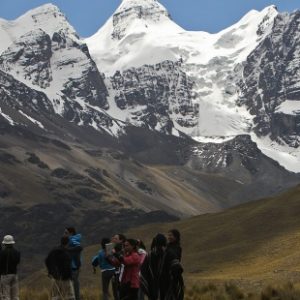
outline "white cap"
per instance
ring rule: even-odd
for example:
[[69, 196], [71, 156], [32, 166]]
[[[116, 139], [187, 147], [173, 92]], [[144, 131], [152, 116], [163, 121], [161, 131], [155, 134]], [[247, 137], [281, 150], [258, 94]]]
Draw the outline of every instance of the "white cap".
[[5, 235], [7, 236], [4, 236], [2, 243], [2, 244], [7, 245], [15, 244], [15, 242], [13, 236], [9, 235]]

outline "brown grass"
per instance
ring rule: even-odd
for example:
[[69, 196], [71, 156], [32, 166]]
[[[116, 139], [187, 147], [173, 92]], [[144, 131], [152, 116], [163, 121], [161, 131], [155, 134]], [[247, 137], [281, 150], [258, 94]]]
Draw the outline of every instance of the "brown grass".
[[[279, 196], [270, 198], [240, 206], [217, 214], [209, 214], [184, 220], [170, 224], [154, 224], [132, 229], [126, 233], [128, 237], [141, 238], [149, 245], [152, 238], [157, 232], [167, 233], [168, 230], [174, 227], [178, 228], [182, 234], [184, 277], [189, 292], [195, 286], [208, 286], [212, 284], [219, 287], [223, 286], [223, 290], [219, 290], [214, 293], [222, 293], [225, 288], [225, 283], [229, 282], [233, 285], [243, 289], [244, 293], [257, 293], [269, 285], [276, 288], [278, 282], [288, 281], [294, 283], [300, 282], [300, 219], [300, 185]], [[82, 286], [100, 287], [100, 274], [93, 275], [90, 264], [91, 257], [99, 251], [99, 244], [85, 248], [81, 278]], [[33, 287], [41, 287], [41, 276], [37, 274], [24, 280], [23, 285]], [[278, 293], [288, 293], [295, 294], [297, 289], [285, 287], [276, 289]], [[270, 291], [266, 288], [264, 289], [265, 297], [269, 297]], [[224, 292], [229, 293], [230, 289], [228, 289]]]
[[148, 225], [129, 231], [128, 235], [146, 240], [148, 243], [157, 232], [165, 233], [173, 227], [177, 228], [182, 232], [183, 255], [183, 263], [186, 277], [191, 281], [208, 280], [219, 280], [225, 282], [229, 280], [251, 280], [255, 282], [261, 281], [263, 285], [281, 280], [300, 281], [300, 236], [300, 203], [299, 199], [300, 193], [300, 185], [288, 191], [278, 196], [242, 205], [225, 211], [221, 213], [204, 215], [169, 224]]
[[[25, 287], [21, 289], [20, 294], [20, 300], [51, 300], [51, 298], [50, 289], [42, 288], [44, 289], [39, 290], [35, 289], [31, 289], [27, 287]], [[101, 294], [99, 289], [95, 289], [95, 287], [85, 287], [81, 289], [81, 296], [82, 300], [97, 300], [101, 299]]]
[[[260, 291], [252, 292], [247, 292], [243, 290], [236, 285], [231, 283], [227, 283], [222, 285], [218, 285], [211, 283], [204, 285], [197, 284], [186, 290], [185, 297], [186, 300], [300, 300], [300, 287], [295, 287], [292, 283], [280, 284], [282, 285], [267, 286]], [[51, 300], [48, 290], [31, 290], [27, 288], [23, 288], [21, 291], [20, 300]], [[101, 299], [101, 294], [99, 289], [86, 287], [81, 290], [82, 300], [97, 300]]]

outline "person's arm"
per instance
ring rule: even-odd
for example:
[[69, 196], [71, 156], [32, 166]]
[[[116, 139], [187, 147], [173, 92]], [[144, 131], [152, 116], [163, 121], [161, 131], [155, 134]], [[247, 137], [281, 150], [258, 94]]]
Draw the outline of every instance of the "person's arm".
[[121, 265], [122, 258], [121, 258], [122, 256], [115, 257], [117, 256], [115, 256], [116, 254], [112, 255], [110, 255], [106, 257], [106, 258], [112, 266], [113, 266], [117, 268]]
[[19, 264], [21, 259], [21, 253], [18, 251], [17, 251], [16, 264]]
[[48, 255], [45, 260], [45, 264], [47, 269], [48, 275], [49, 277], [53, 275], [51, 275], [53, 268], [53, 261], [54, 253], [52, 249]]
[[92, 266], [95, 267], [99, 266], [99, 256], [97, 255], [98, 256], [94, 256], [92, 260]]

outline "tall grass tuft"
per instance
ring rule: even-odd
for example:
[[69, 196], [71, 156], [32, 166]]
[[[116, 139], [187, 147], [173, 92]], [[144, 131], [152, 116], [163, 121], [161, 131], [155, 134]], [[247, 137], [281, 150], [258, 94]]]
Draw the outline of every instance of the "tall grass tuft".
[[[21, 289], [20, 294], [20, 300], [51, 300], [51, 297], [50, 290], [45, 289], [39, 290], [30, 289], [26, 287], [25, 287]], [[84, 300], [98, 300], [102, 299], [102, 297], [99, 289], [91, 288], [86, 288], [88, 287], [81, 289], [81, 299]]]
[[279, 299], [288, 300], [296, 300], [300, 299], [300, 290], [295, 288], [293, 284], [292, 283], [288, 283], [283, 285], [277, 286], [269, 286], [262, 291], [261, 296], [261, 300], [275, 300]]
[[51, 300], [50, 292], [46, 289], [39, 290], [39, 291], [28, 288], [22, 288], [20, 292], [20, 299], [23, 300]]
[[[291, 282], [283, 285], [274, 286], [268, 286], [261, 291], [255, 291], [250, 294], [245, 293], [237, 286], [231, 283], [220, 285], [216, 285], [212, 283], [204, 285], [195, 285], [191, 288], [187, 289], [185, 295], [185, 300], [300, 300], [300, 289], [295, 287]], [[47, 289], [35, 290], [27, 288], [22, 288], [20, 295], [20, 300], [51, 300], [50, 294]], [[82, 300], [101, 300], [102, 298], [101, 293], [99, 288], [85, 287], [81, 291]], [[112, 295], [110, 299], [113, 299]]]

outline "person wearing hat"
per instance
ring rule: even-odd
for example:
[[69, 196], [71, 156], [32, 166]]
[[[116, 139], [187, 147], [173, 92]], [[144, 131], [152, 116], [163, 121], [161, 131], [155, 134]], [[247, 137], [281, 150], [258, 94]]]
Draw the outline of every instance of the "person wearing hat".
[[0, 252], [0, 264], [1, 286], [1, 290], [2, 294], [0, 298], [4, 300], [19, 300], [19, 291], [17, 271], [17, 267], [20, 262], [20, 252], [15, 249], [14, 246], [15, 242], [13, 236], [9, 235], [5, 235], [2, 244], [3, 248]]

